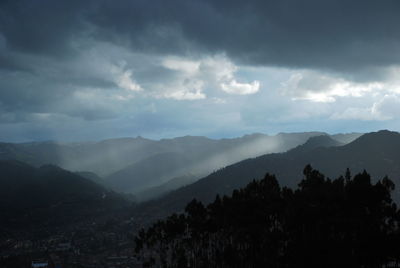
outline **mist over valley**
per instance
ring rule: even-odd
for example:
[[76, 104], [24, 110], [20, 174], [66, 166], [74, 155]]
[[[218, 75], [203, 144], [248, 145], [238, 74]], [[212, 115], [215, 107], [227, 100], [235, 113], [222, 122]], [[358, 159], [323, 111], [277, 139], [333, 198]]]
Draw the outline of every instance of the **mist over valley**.
[[191, 268], [270, 268], [393, 268], [400, 267], [400, 21], [400, 1], [344, 0], [261, 1], [207, 0], [116, 0], [0, 0], [0, 268], [131, 268], [140, 267]]

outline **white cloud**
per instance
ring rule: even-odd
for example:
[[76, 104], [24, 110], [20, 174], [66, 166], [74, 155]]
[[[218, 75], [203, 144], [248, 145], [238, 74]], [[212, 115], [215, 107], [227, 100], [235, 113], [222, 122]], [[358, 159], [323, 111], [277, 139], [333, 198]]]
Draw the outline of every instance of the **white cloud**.
[[379, 90], [382, 90], [385, 86], [385, 84], [381, 82], [367, 82], [363, 83], [350, 81], [343, 78], [332, 76], [334, 75], [329, 75], [315, 71], [306, 70], [301, 72], [297, 72], [291, 75], [289, 79], [281, 84], [281, 90], [284, 95], [291, 96], [293, 100], [306, 100], [314, 102], [335, 102], [340, 97], [361, 97], [368, 93]]
[[373, 112], [380, 115], [382, 119], [387, 119], [387, 120], [396, 118], [400, 117], [400, 99], [399, 95], [395, 95], [394, 94], [390, 95], [386, 95], [379, 101], [375, 103], [374, 104], [372, 108]]
[[351, 107], [347, 108], [342, 112], [337, 112], [332, 115], [330, 119], [348, 119], [352, 120], [375, 121], [382, 121], [394, 119], [400, 117], [400, 97], [397, 95], [385, 95], [377, 101], [373, 103], [370, 107]]
[[179, 100], [192, 100], [205, 99], [206, 97], [206, 95], [199, 90], [192, 92], [184, 90], [179, 90], [181, 91], [176, 91], [164, 94], [163, 97], [168, 98]]
[[335, 112], [330, 118], [330, 119], [339, 120], [361, 120], [363, 121], [384, 120], [386, 119], [381, 117], [374, 111], [373, 107], [368, 107], [364, 108], [358, 107], [350, 107], [343, 110], [345, 111], [339, 112]]
[[204, 73], [208, 75], [208, 81], [214, 81], [214, 86], [216, 86], [226, 93], [230, 94], [243, 95], [254, 94], [258, 92], [260, 88], [260, 82], [256, 80], [250, 83], [237, 82], [235, 75], [239, 68], [230, 61], [224, 56], [216, 56], [207, 58], [200, 63], [200, 68]]
[[231, 62], [226, 56], [222, 55], [215, 55], [217, 56], [203, 58], [200, 62], [199, 69], [201, 73], [206, 75], [212, 80], [218, 83], [230, 81], [230, 80], [234, 79], [234, 73], [238, 71], [238, 67]]
[[[281, 83], [280, 91], [282, 95], [290, 97], [294, 101], [300, 100], [314, 102], [313, 106], [317, 112], [320, 111], [322, 105], [327, 108], [329, 112], [328, 119], [339, 120], [382, 121], [394, 120], [400, 118], [400, 66], [393, 66], [381, 70], [382, 75], [375, 80], [361, 81], [354, 81], [329, 73], [313, 70], [305, 70], [293, 71], [285, 82]], [[314, 105], [319, 104], [318, 108]]]
[[243, 95], [253, 94], [258, 92], [260, 87], [260, 82], [258, 81], [254, 81], [251, 83], [240, 83], [233, 79], [228, 83], [221, 83], [221, 86], [222, 90], [230, 94], [234, 94]]
[[[123, 101], [127, 102], [136, 97], [142, 97], [160, 99], [187, 100], [202, 100], [208, 98], [215, 98], [224, 99], [221, 93], [240, 95], [254, 94], [260, 90], [260, 81], [245, 82], [235, 76], [239, 68], [224, 55], [207, 56], [199, 58], [154, 55], [133, 53], [121, 47], [104, 43], [96, 46], [83, 55], [83, 59], [66, 71], [75, 73], [78, 78], [83, 72], [91, 79], [103, 80], [116, 86], [112, 88], [104, 88], [105, 93], [101, 93], [99, 88], [98, 93], [108, 97], [109, 101], [119, 102]], [[87, 91], [83, 87], [79, 90]], [[93, 88], [87, 88], [88, 92]], [[113, 93], [107, 92], [111, 90]]]
[[111, 70], [114, 75], [114, 80], [117, 85], [121, 88], [127, 90], [137, 92], [137, 91], [141, 91], [143, 90], [141, 86], [133, 80], [132, 75], [132, 70], [126, 70], [125, 71], [123, 67], [115, 66], [115, 65], [111, 67]]
[[193, 61], [174, 57], [168, 57], [164, 59], [163, 58], [161, 65], [166, 68], [168, 69], [180, 71], [191, 74], [196, 74], [199, 70], [200, 62]]
[[132, 77], [132, 71], [125, 71], [117, 78], [117, 82], [118, 86], [127, 90], [136, 91], [140, 91], [142, 90], [141, 86], [136, 83], [136, 82], [132, 80], [131, 75]]
[[157, 98], [163, 98], [179, 100], [194, 100], [205, 99], [206, 95], [203, 91], [204, 86], [204, 82], [200, 80], [193, 78], [190, 79], [183, 75], [183, 76], [161, 84], [151, 85], [153, 91], [156, 91], [152, 94]]
[[201, 59], [193, 60], [184, 58], [172, 57], [167, 57], [161, 61], [161, 66], [167, 69], [175, 71], [175, 79], [169, 83], [163, 83], [162, 89], [162, 93], [157, 94], [157, 96], [163, 96], [167, 98], [172, 98], [181, 100], [185, 99], [186, 100], [203, 99], [207, 97], [204, 91], [206, 90], [219, 89], [226, 93], [231, 94], [242, 95], [253, 94], [259, 91], [260, 85], [259, 81], [254, 81], [250, 83], [246, 83], [238, 82], [235, 75], [238, 69], [226, 56], [221, 55], [217, 55], [212, 57], [206, 57]]

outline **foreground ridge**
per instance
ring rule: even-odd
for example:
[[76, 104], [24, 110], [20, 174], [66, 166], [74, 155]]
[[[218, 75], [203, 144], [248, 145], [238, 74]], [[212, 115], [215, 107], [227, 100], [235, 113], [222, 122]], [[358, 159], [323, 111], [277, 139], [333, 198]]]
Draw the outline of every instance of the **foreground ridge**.
[[185, 213], [172, 215], [166, 219], [159, 221], [147, 230], [141, 230], [136, 238], [136, 250], [145, 265], [169, 267], [384, 267], [395, 267], [400, 258], [400, 252], [397, 246], [400, 241], [399, 230], [399, 211], [390, 196], [395, 184], [386, 177], [372, 185], [370, 175], [365, 171], [352, 177], [349, 170], [342, 176], [334, 180], [327, 178], [308, 164], [303, 171], [304, 177], [296, 191], [286, 187], [281, 188], [275, 176], [268, 174], [261, 181], [254, 180], [242, 189], [234, 190], [231, 197], [225, 196], [221, 198], [217, 195], [214, 202], [205, 207], [201, 202], [194, 200], [187, 204]]

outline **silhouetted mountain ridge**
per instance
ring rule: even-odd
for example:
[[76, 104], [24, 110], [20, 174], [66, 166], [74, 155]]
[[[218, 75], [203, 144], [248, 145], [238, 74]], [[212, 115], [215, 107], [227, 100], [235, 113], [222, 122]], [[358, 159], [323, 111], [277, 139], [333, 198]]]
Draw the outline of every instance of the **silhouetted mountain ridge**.
[[[346, 145], [332, 147], [332, 141], [325, 138], [319, 138], [312, 140], [307, 144], [318, 144], [320, 140], [327, 142], [325, 147], [321, 145], [309, 150], [300, 150], [301, 146], [284, 153], [269, 154], [239, 162], [215, 172], [191, 185], [179, 189], [158, 200], [144, 204], [140, 209], [149, 214], [163, 214], [182, 209], [184, 204], [194, 198], [207, 203], [213, 200], [216, 194], [230, 194], [234, 189], [242, 187], [252, 180], [262, 178], [266, 173], [275, 174], [279, 179], [280, 184], [296, 188], [302, 177], [302, 170], [308, 163], [320, 170], [331, 178], [335, 178], [342, 174], [349, 167], [353, 173], [362, 172], [365, 168], [375, 180], [387, 175], [394, 181], [396, 185], [400, 185], [400, 134], [396, 132], [380, 131], [367, 134]], [[394, 191], [395, 200], [399, 199], [398, 191]]]
[[18, 227], [21, 224], [33, 225], [37, 224], [41, 225], [47, 223], [56, 225], [71, 222], [78, 219], [82, 220], [92, 216], [123, 207], [129, 204], [123, 197], [91, 181], [80, 176], [53, 165], [46, 165], [39, 168], [35, 168], [27, 164], [13, 160], [0, 160], [0, 213], [2, 220], [0, 226]]
[[[302, 133], [282, 133], [272, 136], [256, 133], [237, 138], [225, 139], [212, 139], [200, 136], [187, 136], [156, 141], [140, 137], [111, 139], [98, 142], [64, 143], [48, 142], [38, 142], [17, 144], [5, 143], [0, 143], [0, 159], [15, 159], [39, 167], [44, 164], [53, 164], [72, 171], [96, 173], [100, 176], [86, 174], [90, 178], [118, 191], [137, 194], [150, 188], [160, 186], [177, 177], [185, 178], [186, 174], [194, 175], [187, 181], [179, 180], [180, 184], [172, 183], [168, 184], [177, 188], [192, 182], [194, 176], [198, 179], [207, 175], [214, 171], [242, 160], [259, 156], [268, 153], [284, 152], [306, 142], [311, 137], [327, 134], [320, 132], [306, 132]], [[343, 134], [341, 138], [352, 139], [354, 135]]]
[[[305, 132], [303, 133], [280, 133], [274, 136], [270, 136], [258, 133], [246, 135], [241, 138], [214, 140], [203, 137], [193, 136], [188, 136], [172, 139], [161, 140], [160, 143], [167, 148], [173, 148], [174, 155], [169, 155], [165, 153], [161, 153], [156, 156], [152, 156], [144, 160], [135, 163], [107, 177], [106, 180], [113, 188], [119, 191], [130, 192], [140, 196], [144, 196], [139, 192], [167, 183], [168, 179], [184, 176], [189, 173], [198, 178], [203, 177], [214, 171], [247, 158], [255, 157], [268, 153], [284, 152], [294, 147], [304, 143], [311, 137], [323, 135], [328, 135], [321, 132]], [[181, 186], [192, 183], [192, 178], [186, 182], [181, 180]], [[163, 168], [166, 163], [171, 163], [168, 169]], [[331, 145], [337, 145], [337, 142], [330, 140]], [[157, 175], [154, 169], [162, 171]], [[317, 144], [313, 145], [309, 143], [308, 147], [319, 145]], [[179, 188], [177, 184], [173, 183], [169, 185], [174, 185]], [[147, 175], [152, 173], [152, 177]], [[319, 143], [316, 139], [315, 143]]]
[[344, 144], [342, 143], [337, 141], [327, 135], [322, 135], [318, 136], [315, 136], [308, 139], [305, 143], [294, 148], [290, 150], [292, 153], [296, 151], [297, 152], [304, 152], [313, 150], [320, 147], [330, 147], [341, 146]]

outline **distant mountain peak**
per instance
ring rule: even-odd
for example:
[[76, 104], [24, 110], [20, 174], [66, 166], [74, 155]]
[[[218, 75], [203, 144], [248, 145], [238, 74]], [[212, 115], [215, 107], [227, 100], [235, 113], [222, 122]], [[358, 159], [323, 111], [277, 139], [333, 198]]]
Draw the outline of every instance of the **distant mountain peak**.
[[394, 131], [384, 130], [379, 130], [381, 131], [367, 133], [361, 136], [354, 141], [350, 144], [348, 144], [353, 146], [358, 145], [365, 145], [373, 143], [378, 143], [378, 142], [382, 145], [386, 145], [384, 144], [390, 145], [388, 146], [394, 145], [393, 142], [397, 143], [400, 142], [400, 133]]
[[338, 146], [342, 144], [339, 142], [327, 135], [320, 135], [318, 136], [310, 137], [304, 145], [311, 146], [325, 146], [323, 147], [332, 146]]
[[[284, 153], [268, 154], [235, 163], [198, 180], [193, 184], [183, 187], [137, 209], [138, 213], [147, 213], [146, 209], [157, 209], [160, 213], [181, 211], [184, 204], [195, 198], [205, 203], [211, 202], [217, 194], [224, 195], [229, 194], [236, 188], [241, 187], [254, 179], [261, 178], [267, 173], [274, 174], [279, 178], [279, 183], [284, 186], [297, 187], [298, 183], [302, 178], [302, 172], [308, 163], [322, 171], [330, 178], [338, 178], [348, 167], [354, 175], [367, 169], [375, 181], [387, 175], [398, 185], [400, 184], [400, 133], [385, 130], [363, 135], [352, 142], [342, 146], [336, 146], [344, 144], [327, 135], [321, 135], [314, 137], [309, 137], [306, 143]], [[400, 196], [396, 191], [395, 200], [400, 202]], [[344, 134], [338, 137], [343, 139]], [[353, 136], [358, 136], [356, 132]], [[334, 137], [339, 136], [335, 133]]]
[[242, 137], [245, 138], [255, 138], [264, 137], [268, 137], [269, 135], [261, 133], [250, 133], [252, 134], [247, 134]]
[[321, 147], [331, 147], [340, 146], [344, 144], [338, 141], [337, 141], [329, 136], [330, 135], [322, 134], [324, 135], [314, 136], [309, 138], [304, 144], [300, 145], [293, 149], [291, 150], [294, 151], [299, 151], [303, 152], [312, 150]]
[[275, 136], [288, 136], [296, 134], [299, 135], [305, 135], [310, 134], [314, 136], [319, 135], [327, 135], [327, 133], [318, 131], [308, 131], [306, 132], [280, 132]]
[[362, 136], [382, 136], [380, 137], [386, 136], [384, 137], [392, 136], [399, 137], [400, 135], [400, 133], [394, 131], [386, 130], [380, 130], [376, 132], [367, 133]]

